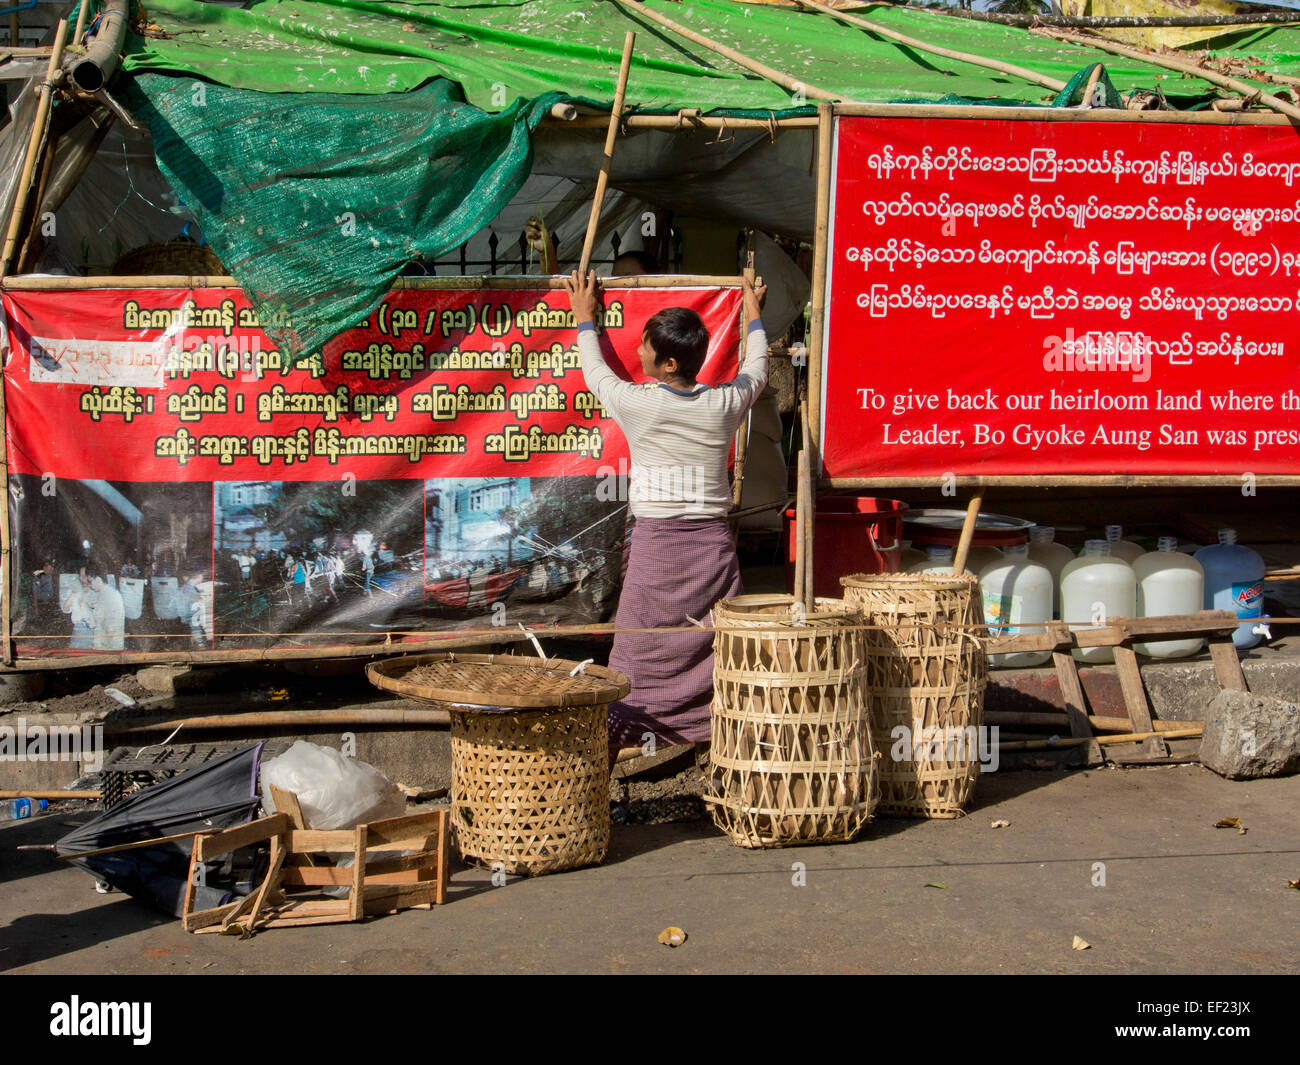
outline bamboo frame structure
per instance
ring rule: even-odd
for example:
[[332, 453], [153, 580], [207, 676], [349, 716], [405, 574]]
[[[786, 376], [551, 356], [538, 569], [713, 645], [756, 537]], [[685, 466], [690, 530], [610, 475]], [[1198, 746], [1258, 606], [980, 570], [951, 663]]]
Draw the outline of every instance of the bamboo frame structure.
[[604, 151], [593, 199], [591, 211], [582, 249], [578, 274], [585, 278], [589, 268], [612, 164], [615, 144], [617, 139], [629, 75], [636, 34], [630, 31], [626, 34], [617, 82], [615, 98], [610, 113]]
[[830, 101], [841, 100], [841, 96], [798, 79], [787, 73], [766, 65], [741, 52], [719, 43], [655, 12], [635, 0], [616, 0], [619, 4], [662, 26], [680, 36], [710, 50], [793, 93], [808, 98]]
[[899, 44], [955, 61], [1010, 75], [1059, 93], [1065, 87], [1066, 83], [1017, 65], [931, 44], [839, 10], [834, 9], [813, 0], [793, 0], [798, 6], [816, 11]]
[[1216, 85], [1239, 94], [1249, 102], [1256, 102], [1294, 120], [1300, 121], [1300, 107], [1239, 80], [1201, 66], [1195, 63], [1120, 44], [1103, 38], [1096, 38], [1065, 30], [1045, 28], [1036, 28], [1029, 31], [1038, 35], [1086, 47], [1092, 47], [1113, 54], [1134, 59], [1181, 73], [1190, 74]]

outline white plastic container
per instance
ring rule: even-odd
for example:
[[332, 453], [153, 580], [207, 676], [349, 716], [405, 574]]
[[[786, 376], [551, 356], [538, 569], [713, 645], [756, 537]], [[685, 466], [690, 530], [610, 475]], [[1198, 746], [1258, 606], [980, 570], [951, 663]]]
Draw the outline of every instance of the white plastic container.
[[1122, 559], [1131, 565], [1144, 554], [1149, 553], [1143, 548], [1134, 542], [1123, 539], [1123, 526], [1116, 524], [1110, 524], [1105, 527], [1106, 539], [1110, 546], [1110, 556]]
[[[1137, 581], [1137, 608], [1139, 617], [1156, 617], [1195, 613], [1204, 608], [1204, 570], [1196, 559], [1177, 551], [1176, 537], [1160, 537], [1156, 551], [1144, 554], [1132, 565]], [[1193, 638], [1133, 644], [1137, 653], [1155, 658], [1178, 658], [1196, 654], [1203, 647], [1204, 639]]]
[[[1062, 570], [1061, 589], [1062, 619], [1075, 631], [1092, 627], [1114, 617], [1135, 617], [1137, 611], [1135, 574], [1128, 562], [1111, 556], [1109, 542], [1104, 540], [1088, 540], [1083, 553]], [[1072, 653], [1076, 659], [1090, 663], [1113, 662], [1112, 648], [1098, 647], [1075, 648]]]
[[980, 573], [987, 567], [1003, 561], [1004, 557], [1003, 551], [995, 547], [989, 546], [972, 544], [967, 554], [967, 568], [976, 574]]
[[[952, 575], [955, 551], [951, 546], [939, 545], [929, 545], [926, 549], [927, 560], [910, 568], [906, 572], [917, 574], [937, 574]], [[964, 572], [975, 575], [968, 565]]]
[[[991, 636], [1041, 633], [1045, 631], [1043, 624], [1051, 619], [1054, 584], [1050, 569], [1029, 557], [1028, 544], [1005, 547], [1002, 559], [980, 570], [979, 580], [984, 620]], [[989, 655], [989, 664], [996, 668], [1028, 668], [1042, 665], [1051, 659], [1051, 650], [1037, 652], [1018, 652]]]
[[[1250, 548], [1237, 544], [1235, 529], [1226, 528], [1218, 530], [1219, 543], [1205, 547], [1196, 552], [1195, 558], [1203, 567], [1205, 575], [1204, 609], [1235, 611], [1242, 619], [1256, 619], [1262, 616], [1265, 565], [1261, 556]], [[1233, 643], [1239, 649], [1248, 649], [1259, 643], [1264, 634], [1254, 631], [1259, 622], [1247, 621], [1233, 633]]]
[[1030, 541], [1028, 547], [1029, 559], [1047, 567], [1053, 577], [1053, 618], [1061, 618], [1059, 588], [1061, 573], [1065, 566], [1076, 557], [1071, 549], [1054, 541], [1055, 529], [1049, 526], [1035, 526], [1029, 530]]

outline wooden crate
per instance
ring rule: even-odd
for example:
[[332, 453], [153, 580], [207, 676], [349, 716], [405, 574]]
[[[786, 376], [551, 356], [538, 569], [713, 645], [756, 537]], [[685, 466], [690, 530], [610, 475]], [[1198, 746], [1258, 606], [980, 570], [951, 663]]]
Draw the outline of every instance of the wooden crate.
[[[304, 829], [294, 802], [293, 813], [280, 812], [237, 828], [195, 836], [182, 919], [186, 932], [221, 932], [237, 927], [245, 934], [260, 928], [359, 921], [364, 917], [445, 903], [449, 871], [448, 810], [385, 819], [346, 830], [326, 831]], [[234, 903], [194, 912], [194, 890], [199, 868], [208, 860], [259, 843], [270, 843], [270, 865], [259, 889]], [[344, 899], [293, 897], [284, 891], [344, 886], [350, 890]], [[343, 867], [319, 860], [349, 858], [352, 864]]]

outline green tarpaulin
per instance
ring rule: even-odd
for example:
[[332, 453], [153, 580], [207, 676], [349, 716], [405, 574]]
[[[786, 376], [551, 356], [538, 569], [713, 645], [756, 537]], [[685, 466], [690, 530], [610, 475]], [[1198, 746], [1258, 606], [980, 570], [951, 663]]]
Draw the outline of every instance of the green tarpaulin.
[[[530, 169], [529, 133], [559, 98], [610, 105], [625, 31], [638, 32], [627, 103], [646, 112], [698, 108], [707, 113], [810, 114], [812, 103], [608, 0], [462, 0], [390, 2], [359, 0], [256, 0], [246, 10], [186, 0], [149, 0], [146, 36], [132, 35], [123, 64], [132, 103], [149, 123], [162, 171], [203, 226], [203, 232], [267, 320], [287, 308], [296, 328], [271, 334], [293, 351], [312, 350], [368, 313], [405, 262], [453, 249], [489, 221], [519, 187]], [[652, 9], [820, 89], [853, 101], [992, 101], [1059, 106], [1073, 99], [1027, 80], [899, 45], [814, 11], [713, 0], [650, 0]], [[912, 8], [881, 6], [858, 11], [885, 26], [947, 48], [1012, 62], [1077, 88], [1094, 63], [1105, 63], [1108, 98], [1158, 86], [1176, 106], [1203, 106], [1211, 86], [1149, 65], [999, 26]], [[1278, 28], [1219, 37], [1243, 69], [1293, 64], [1300, 30]]]

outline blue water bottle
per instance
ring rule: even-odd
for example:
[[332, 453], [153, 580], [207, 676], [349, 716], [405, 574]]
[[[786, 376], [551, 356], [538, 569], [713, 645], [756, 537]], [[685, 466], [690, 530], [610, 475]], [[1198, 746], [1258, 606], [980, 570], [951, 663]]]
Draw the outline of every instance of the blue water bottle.
[[48, 807], [48, 801], [44, 799], [17, 798], [8, 801], [5, 805], [4, 812], [7, 820], [17, 820], [28, 819], [36, 814], [43, 813]]
[[[1265, 565], [1261, 556], [1250, 548], [1237, 544], [1235, 529], [1226, 528], [1218, 530], [1219, 544], [1206, 546], [1197, 551], [1194, 557], [1201, 563], [1205, 573], [1205, 609], [1233, 611], [1242, 619], [1259, 619], [1263, 612], [1263, 585]], [[1239, 649], [1252, 648], [1262, 640], [1262, 634], [1254, 631], [1256, 624], [1251, 620], [1238, 627], [1233, 636], [1234, 645]]]

